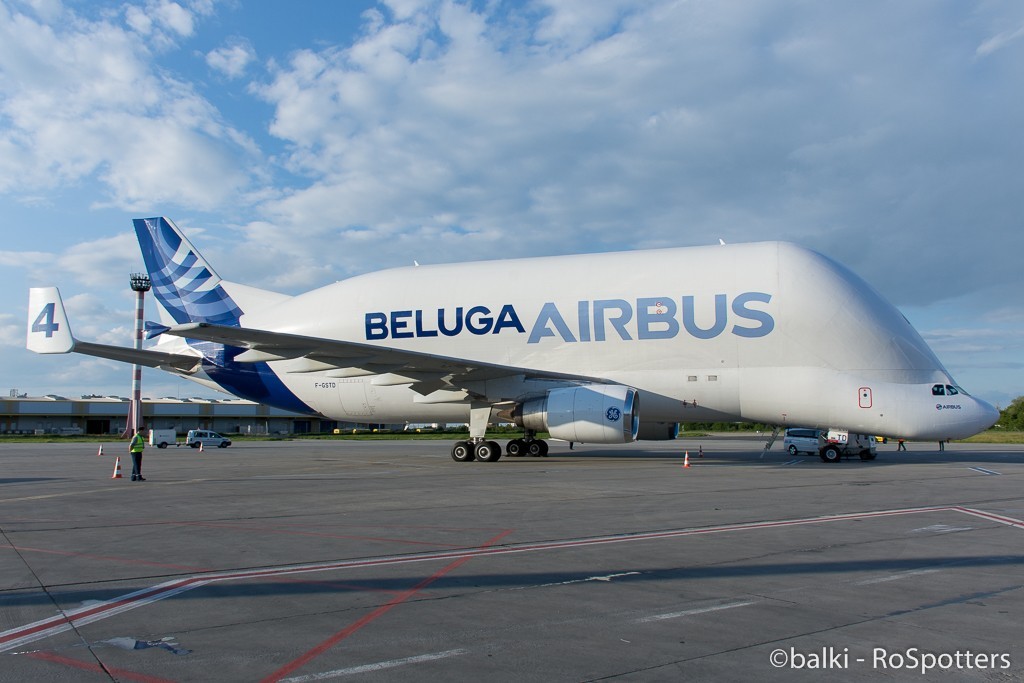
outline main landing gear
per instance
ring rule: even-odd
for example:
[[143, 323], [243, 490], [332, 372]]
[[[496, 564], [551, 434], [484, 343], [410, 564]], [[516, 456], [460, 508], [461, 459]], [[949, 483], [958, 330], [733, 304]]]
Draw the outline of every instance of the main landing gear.
[[525, 456], [536, 457], [546, 457], [548, 453], [548, 445], [544, 440], [536, 439], [535, 434], [532, 430], [528, 430], [524, 438], [519, 438], [509, 441], [506, 447], [506, 454], [510, 457], [521, 457]]
[[[501, 458], [502, 450], [498, 442], [486, 440], [484, 435], [492, 413], [492, 405], [481, 401], [473, 401], [470, 407], [470, 439], [455, 442], [451, 451], [452, 459], [458, 462], [467, 462], [475, 460], [485, 462], [494, 462]], [[506, 447], [506, 454], [511, 457], [520, 457], [528, 455], [534, 457], [546, 457], [548, 453], [548, 446], [546, 442], [536, 438], [535, 430], [526, 430], [524, 437], [511, 440]]]
[[466, 462], [476, 460], [484, 462], [493, 462], [498, 460], [501, 456], [501, 447], [497, 442], [484, 440], [482, 439], [478, 441], [459, 441], [454, 444], [451, 451], [452, 459], [458, 462]]
[[[452, 446], [451, 455], [456, 462], [467, 462], [471, 461], [496, 462], [502, 455], [500, 443], [481, 439], [477, 441], [470, 440], [457, 442]], [[510, 457], [546, 457], [548, 453], [548, 444], [544, 440], [529, 437], [513, 439], [507, 443], [505, 453]]]

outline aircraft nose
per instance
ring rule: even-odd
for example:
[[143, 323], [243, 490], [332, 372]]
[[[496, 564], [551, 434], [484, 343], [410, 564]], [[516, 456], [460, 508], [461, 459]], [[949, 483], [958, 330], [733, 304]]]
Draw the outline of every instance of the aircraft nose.
[[976, 403], [976, 425], [979, 432], [987, 429], [993, 426], [998, 420], [1000, 416], [1000, 412], [992, 405], [985, 401], [979, 399], [975, 399]]

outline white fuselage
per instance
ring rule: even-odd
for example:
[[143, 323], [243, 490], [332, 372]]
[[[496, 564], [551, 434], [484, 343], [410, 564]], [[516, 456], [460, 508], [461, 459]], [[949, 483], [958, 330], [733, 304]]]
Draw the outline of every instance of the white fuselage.
[[[871, 434], [940, 439], [964, 437], [992, 424], [992, 407], [963, 393], [933, 397], [932, 385], [954, 385], [946, 370], [904, 317], [863, 281], [828, 258], [789, 243], [765, 243], [497, 261], [394, 269], [356, 277], [300, 295], [262, 310], [248, 309], [241, 326], [320, 338], [351, 341], [544, 372], [566, 373], [631, 386], [640, 392], [640, 423], [737, 419], [790, 426], [837, 427]], [[470, 407], [464, 392], [438, 390], [427, 394], [384, 373], [360, 376], [315, 370], [306, 359], [271, 361], [270, 366], [290, 391], [323, 416], [346, 421], [391, 422], [467, 421]], [[545, 384], [522, 376], [493, 380], [479, 388], [491, 400], [515, 401], [544, 391]]]

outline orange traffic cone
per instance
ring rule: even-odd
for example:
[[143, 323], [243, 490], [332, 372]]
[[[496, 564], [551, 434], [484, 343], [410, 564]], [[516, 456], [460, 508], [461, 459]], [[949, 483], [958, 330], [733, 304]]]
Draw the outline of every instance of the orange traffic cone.
[[103, 454], [103, 447], [101, 443], [98, 450], [97, 456], [102, 456]]
[[199, 452], [203, 452], [203, 443], [204, 442], [200, 441]]
[[686, 468], [690, 468], [691, 466], [689, 462], [688, 451], [686, 451], [684, 457], [684, 463], [683, 467]]
[[123, 478], [121, 469], [120, 460], [119, 456], [117, 456], [113, 473], [111, 479], [118, 479]]

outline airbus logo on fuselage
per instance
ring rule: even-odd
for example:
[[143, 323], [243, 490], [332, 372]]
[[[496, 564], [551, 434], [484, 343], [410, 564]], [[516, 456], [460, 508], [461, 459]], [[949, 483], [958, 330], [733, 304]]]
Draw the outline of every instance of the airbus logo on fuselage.
[[[577, 301], [574, 318], [567, 318], [555, 302], [545, 303], [531, 325], [527, 343], [536, 344], [549, 336], [567, 342], [601, 342], [611, 339], [631, 340], [672, 339], [683, 333], [697, 339], [712, 339], [726, 332], [745, 338], [764, 337], [772, 332], [776, 323], [770, 312], [753, 306], [771, 303], [772, 295], [762, 292], [745, 292], [731, 298], [725, 294], [715, 294], [712, 299], [698, 301], [695, 296], [683, 296], [678, 300], [668, 297], [643, 297], [630, 301], [623, 299], [601, 299]], [[419, 309], [365, 312], [365, 336], [370, 340], [455, 336], [465, 333], [476, 335], [498, 334], [504, 332], [526, 334], [526, 329], [514, 305], [504, 303], [496, 312], [486, 305], [450, 307], [429, 310]]]

